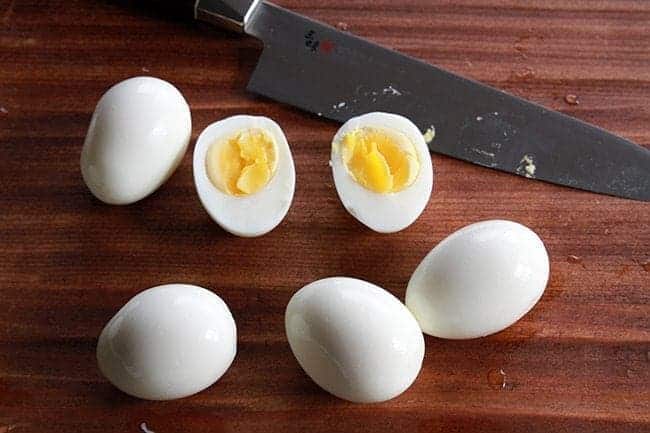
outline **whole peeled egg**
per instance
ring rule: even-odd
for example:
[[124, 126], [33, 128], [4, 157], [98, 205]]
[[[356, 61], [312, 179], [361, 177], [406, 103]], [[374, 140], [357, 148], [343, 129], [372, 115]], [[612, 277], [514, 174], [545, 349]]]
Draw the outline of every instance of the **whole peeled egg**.
[[285, 323], [287, 337], [292, 351], [304, 371], [321, 387], [337, 397], [355, 402], [381, 402], [395, 397], [407, 389], [415, 380], [421, 368], [424, 354], [424, 342], [422, 333], [414, 317], [400, 301], [387, 291], [371, 283], [356, 279], [343, 277], [333, 277], [320, 280], [307, 285], [294, 294], [286, 308]]
[[184, 157], [191, 135], [191, 118], [189, 106], [180, 91], [167, 81], [152, 77], [134, 77], [115, 84], [101, 97], [94, 111], [81, 154], [81, 170], [84, 181], [92, 193], [100, 200], [110, 204], [131, 204], [151, 194], [169, 178]]
[[211, 218], [225, 230], [238, 236], [255, 237], [268, 233], [280, 223], [287, 213], [292, 202], [295, 188], [295, 170], [292, 155], [284, 133], [278, 124], [269, 118], [258, 116], [238, 115], [210, 124], [198, 137], [194, 152], [193, 161], [194, 181], [200, 201]]
[[331, 164], [333, 176], [337, 193], [343, 205], [349, 213], [362, 223], [373, 230], [383, 233], [397, 232], [409, 226], [420, 216], [429, 200], [433, 185], [433, 167], [424, 136], [410, 120], [397, 114], [375, 112], [349, 119], [339, 130], [332, 141]]
[[105, 326], [100, 335], [97, 347], [97, 360], [101, 372], [111, 383], [124, 392], [136, 397], [152, 400], [166, 400], [185, 397], [201, 391], [216, 382], [226, 371], [233, 361], [236, 353], [236, 326], [229, 309], [222, 299], [212, 292], [200, 287], [186, 284], [167, 284], [145, 290], [128, 301]]
[[469, 225], [453, 233], [433, 248], [416, 269], [409, 282], [405, 301], [407, 306], [414, 314], [424, 332], [433, 336], [452, 339], [465, 339], [479, 337], [498, 332], [510, 326], [531, 310], [543, 294], [549, 278], [549, 258], [543, 242], [532, 230], [518, 223], [502, 220], [490, 220]]

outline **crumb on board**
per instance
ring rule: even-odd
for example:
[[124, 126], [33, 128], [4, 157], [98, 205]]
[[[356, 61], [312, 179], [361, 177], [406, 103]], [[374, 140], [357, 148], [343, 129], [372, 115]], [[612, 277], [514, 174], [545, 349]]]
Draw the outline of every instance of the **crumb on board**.
[[347, 31], [349, 27], [347, 23], [341, 21], [336, 24], [336, 26], [337, 28], [343, 31]]
[[570, 263], [579, 263], [581, 262], [581, 258], [579, 256], [571, 254], [567, 257], [567, 261]]
[[143, 422], [140, 424], [140, 428], [143, 433], [155, 433], [154, 431], [150, 430], [145, 422]]
[[577, 95], [573, 94], [567, 94], [566, 96], [565, 94], [564, 100], [567, 104], [572, 105], [579, 105], [579, 99]]

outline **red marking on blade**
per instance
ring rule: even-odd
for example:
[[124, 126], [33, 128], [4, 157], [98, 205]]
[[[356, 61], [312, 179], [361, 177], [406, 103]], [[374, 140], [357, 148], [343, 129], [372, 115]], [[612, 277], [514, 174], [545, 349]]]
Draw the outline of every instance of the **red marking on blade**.
[[320, 50], [328, 54], [332, 52], [335, 46], [335, 45], [332, 41], [328, 40], [323, 40], [320, 44]]

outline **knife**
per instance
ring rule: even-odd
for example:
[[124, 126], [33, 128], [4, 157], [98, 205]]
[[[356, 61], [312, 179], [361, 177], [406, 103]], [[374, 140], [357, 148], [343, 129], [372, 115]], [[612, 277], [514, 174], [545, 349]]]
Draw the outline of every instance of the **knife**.
[[247, 87], [248, 90], [297, 107], [328, 119], [344, 122], [354, 116], [373, 111], [385, 111], [400, 114], [412, 120], [421, 130], [429, 140], [429, 150], [480, 165], [526, 177], [599, 193], [650, 202], [650, 150], [587, 123], [457, 75], [295, 13], [263, 0], [195, 0], [192, 4], [194, 18], [258, 38], [265, 46]]

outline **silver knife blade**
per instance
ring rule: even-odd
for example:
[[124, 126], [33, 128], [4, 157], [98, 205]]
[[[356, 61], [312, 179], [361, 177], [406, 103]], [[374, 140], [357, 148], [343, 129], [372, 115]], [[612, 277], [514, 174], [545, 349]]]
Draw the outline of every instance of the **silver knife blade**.
[[412, 120], [424, 132], [435, 126], [435, 138], [429, 145], [432, 151], [491, 168], [523, 176], [590, 191], [650, 202], [650, 150], [589, 124], [446, 71], [267, 2], [261, 2], [245, 27], [245, 32], [263, 41], [264, 49], [248, 85], [248, 90], [342, 123], [354, 116], [373, 111], [386, 111], [400, 114]]

